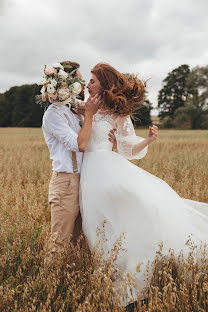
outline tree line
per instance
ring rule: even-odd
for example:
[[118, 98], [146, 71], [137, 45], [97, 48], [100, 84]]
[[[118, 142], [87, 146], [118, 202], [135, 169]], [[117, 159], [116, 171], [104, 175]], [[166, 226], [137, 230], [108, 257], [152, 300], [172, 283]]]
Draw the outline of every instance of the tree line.
[[[36, 104], [35, 99], [36, 95], [40, 94], [40, 87], [35, 84], [30, 85], [24, 85], [10, 88], [9, 90], [2, 94], [0, 94], [0, 127], [40, 127], [42, 123], [42, 117], [44, 112], [44, 108]], [[151, 124], [151, 118], [150, 113], [152, 106], [150, 102], [146, 99], [143, 106], [138, 110], [134, 116], [134, 120], [135, 126], [142, 126]]]
[[167, 76], [163, 81], [163, 86], [158, 95], [158, 101], [159, 117], [160, 117], [162, 126], [168, 128], [177, 127], [195, 129], [208, 129], [208, 66], [201, 67], [197, 66], [191, 70], [188, 65], [184, 64], [176, 68], [171, 72]]
[[35, 84], [30, 85], [24, 85], [16, 87], [16, 86], [11, 88], [3, 94], [0, 94], [0, 127], [40, 127], [41, 125], [42, 116], [44, 112], [43, 108], [39, 105], [36, 104], [35, 100], [35, 96], [40, 93], [40, 87]]
[[[163, 81], [162, 87], [158, 94], [158, 107], [161, 126], [165, 128], [173, 128], [208, 129], [208, 66], [201, 67], [197, 66], [191, 70], [188, 64], [184, 64], [171, 71]], [[43, 108], [35, 103], [35, 95], [40, 94], [40, 87], [35, 84], [30, 85], [24, 85], [17, 87], [13, 87], [0, 95], [0, 127], [40, 127], [42, 122], [42, 117], [44, 112]], [[153, 107], [149, 100], [147, 95], [144, 104], [134, 115], [134, 123], [136, 127], [150, 125], [151, 123], [151, 111]]]

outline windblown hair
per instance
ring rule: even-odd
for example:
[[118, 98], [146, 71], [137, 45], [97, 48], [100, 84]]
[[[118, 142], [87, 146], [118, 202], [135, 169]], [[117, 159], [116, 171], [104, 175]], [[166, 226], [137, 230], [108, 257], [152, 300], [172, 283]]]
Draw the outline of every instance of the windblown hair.
[[135, 75], [122, 74], [110, 65], [103, 63], [98, 63], [91, 71], [98, 79], [102, 88], [101, 95], [103, 99], [105, 107], [112, 113], [116, 113], [120, 115], [125, 115], [132, 114], [136, 110], [141, 107], [144, 101], [145, 97], [145, 90], [146, 84], [141, 81]]

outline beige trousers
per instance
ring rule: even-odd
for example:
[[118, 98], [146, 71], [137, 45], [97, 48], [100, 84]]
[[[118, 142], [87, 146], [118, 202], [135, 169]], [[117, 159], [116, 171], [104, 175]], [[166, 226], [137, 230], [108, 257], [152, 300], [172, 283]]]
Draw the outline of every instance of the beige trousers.
[[61, 172], [53, 172], [52, 177], [50, 181], [49, 188], [49, 194], [48, 198], [51, 206], [51, 237], [49, 247], [49, 251], [52, 253], [62, 251], [64, 247], [69, 241], [72, 235], [75, 240], [81, 233], [81, 217], [79, 211], [79, 190], [80, 174], [69, 173]]

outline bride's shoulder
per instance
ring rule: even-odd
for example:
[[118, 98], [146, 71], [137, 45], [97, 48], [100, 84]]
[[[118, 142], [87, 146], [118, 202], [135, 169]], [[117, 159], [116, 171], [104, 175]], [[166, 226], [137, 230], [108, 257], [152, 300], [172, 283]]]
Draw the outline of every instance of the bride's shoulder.
[[126, 123], [130, 121], [131, 120], [130, 115], [123, 115], [117, 114], [115, 117], [115, 121], [120, 124]]
[[114, 119], [113, 114], [108, 112], [109, 111], [99, 110], [98, 110], [94, 116], [93, 119], [95, 121], [101, 121], [99, 120], [105, 121], [109, 121]]

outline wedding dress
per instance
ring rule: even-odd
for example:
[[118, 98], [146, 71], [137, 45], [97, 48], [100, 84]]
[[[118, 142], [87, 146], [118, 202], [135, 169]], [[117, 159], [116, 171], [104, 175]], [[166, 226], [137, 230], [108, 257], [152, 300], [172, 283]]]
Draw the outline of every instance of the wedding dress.
[[[143, 149], [138, 155], [132, 156], [132, 150], [134, 145], [144, 140], [143, 138], [136, 136], [134, 128], [130, 117], [108, 115], [98, 112], [94, 117], [90, 140], [83, 160], [80, 185], [80, 210], [82, 215], [83, 231], [88, 241], [91, 251], [95, 247], [98, 240], [97, 229], [102, 227], [102, 222], [106, 220], [105, 233], [107, 240], [104, 246], [106, 256], [118, 238], [124, 233], [124, 245], [125, 251], [120, 252], [118, 265], [122, 265], [124, 273], [130, 272], [132, 274], [136, 273], [136, 265], [142, 262], [138, 275], [138, 281], [141, 287], [145, 287], [145, 277], [146, 265], [148, 261], [153, 261], [160, 242], [163, 242], [163, 251], [168, 253], [169, 248], [173, 248], [177, 255], [185, 246], [190, 234], [195, 243], [208, 242], [208, 204], [184, 199], [179, 196], [167, 183], [128, 161], [132, 159], [141, 159], [147, 152], [147, 148]], [[108, 139], [108, 132], [115, 127], [118, 153], [112, 151], [112, 144]]]

